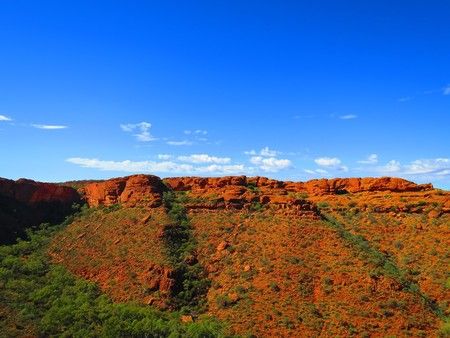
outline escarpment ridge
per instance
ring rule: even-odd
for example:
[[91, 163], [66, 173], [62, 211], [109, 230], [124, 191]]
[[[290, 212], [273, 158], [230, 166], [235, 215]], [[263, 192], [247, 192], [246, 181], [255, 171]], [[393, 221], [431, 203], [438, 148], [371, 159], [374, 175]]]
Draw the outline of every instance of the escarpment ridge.
[[[139, 174], [100, 181], [83, 181], [64, 183], [43, 183], [25, 179], [16, 180], [0, 179], [0, 231], [4, 242], [9, 242], [24, 234], [24, 228], [37, 225], [44, 222], [58, 222], [71, 212], [71, 206], [75, 203], [86, 202], [89, 207], [108, 206], [119, 204], [130, 208], [139, 205], [153, 208], [161, 206], [164, 192], [170, 191], [184, 192], [190, 197], [186, 205], [188, 209], [237, 209], [257, 207], [262, 204], [281, 209], [294, 211], [300, 215], [313, 215], [316, 208], [312, 200], [304, 198], [362, 193], [391, 192], [399, 193], [406, 192], [426, 192], [434, 189], [431, 184], [418, 184], [399, 178], [386, 177], [378, 178], [351, 178], [317, 179], [304, 182], [281, 181], [262, 177], [230, 176], [220, 177], [173, 177], [162, 179], [156, 176]], [[450, 207], [448, 203], [444, 205], [443, 212], [447, 212]]]
[[[387, 177], [377, 178], [353, 178], [319, 179], [303, 182], [280, 181], [262, 177], [230, 176], [213, 178], [193, 177], [174, 177], [161, 180], [157, 177], [152, 175], [135, 175], [112, 179], [99, 182], [86, 184], [80, 191], [90, 206], [109, 205], [120, 203], [131, 205], [142, 202], [148, 203], [149, 206], [160, 206], [162, 193], [169, 190], [189, 192], [197, 196], [216, 198], [219, 202], [223, 201], [227, 205], [235, 205], [249, 203], [257, 201], [264, 203], [288, 202], [295, 199], [295, 193], [302, 193], [310, 195], [330, 195], [350, 193], [387, 191], [396, 192], [409, 192], [433, 190], [433, 186], [429, 184], [417, 184], [403, 179]], [[257, 194], [260, 198], [254, 198]]]
[[0, 178], [0, 243], [8, 243], [13, 241], [18, 237], [23, 236], [25, 228], [36, 226], [44, 222], [56, 223], [61, 222], [65, 216], [71, 213], [73, 203], [81, 203], [81, 198], [78, 192], [72, 188], [51, 183], [43, 183], [25, 179], [20, 179], [16, 181]]

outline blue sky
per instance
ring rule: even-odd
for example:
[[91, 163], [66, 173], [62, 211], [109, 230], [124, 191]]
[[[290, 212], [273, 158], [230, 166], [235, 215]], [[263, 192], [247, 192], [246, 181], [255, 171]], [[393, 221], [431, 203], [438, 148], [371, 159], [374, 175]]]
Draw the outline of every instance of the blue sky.
[[431, 182], [441, 188], [450, 188], [450, 22], [450, 1], [125, 1], [34, 1], [4, 0], [0, 5], [0, 176], [15, 179], [23, 177], [46, 181], [115, 177], [140, 172], [169, 176], [262, 175], [281, 179], [298, 180], [326, 177], [397, 176], [420, 182]]

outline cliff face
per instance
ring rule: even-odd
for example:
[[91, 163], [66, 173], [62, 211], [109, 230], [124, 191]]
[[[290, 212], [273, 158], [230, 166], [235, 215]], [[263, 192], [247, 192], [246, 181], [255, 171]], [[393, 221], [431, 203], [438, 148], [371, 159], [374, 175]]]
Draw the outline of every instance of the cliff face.
[[165, 179], [165, 181], [173, 190], [180, 191], [205, 191], [223, 190], [230, 186], [243, 187], [250, 185], [258, 188], [263, 192], [272, 193], [277, 191], [281, 194], [287, 194], [287, 192], [306, 192], [313, 195], [319, 195], [349, 193], [354, 193], [370, 191], [380, 191], [407, 192], [433, 190], [432, 184], [417, 184], [403, 179], [387, 177], [377, 178], [355, 178], [317, 179], [305, 182], [287, 182], [270, 179], [262, 177], [230, 176], [228, 177], [212, 178], [190, 177], [179, 177]]
[[386, 177], [378, 178], [321, 179], [305, 182], [286, 182], [260, 177], [230, 176], [217, 178], [185, 177], [168, 178], [164, 180], [152, 175], [135, 175], [131, 176], [84, 184], [78, 191], [70, 187], [48, 183], [41, 183], [24, 179], [16, 180], [0, 179], [0, 231], [3, 243], [14, 241], [16, 237], [24, 234], [25, 227], [34, 226], [44, 222], [60, 222], [71, 210], [72, 203], [78, 203], [83, 199], [92, 207], [119, 204], [129, 207], [140, 205], [152, 208], [162, 205], [163, 192], [171, 190], [186, 192], [189, 198], [187, 205], [188, 209], [246, 209], [261, 205], [270, 205], [274, 208], [293, 211], [299, 215], [314, 216], [316, 206], [310, 201], [306, 200], [304, 196], [321, 196], [351, 193], [388, 191], [393, 192], [414, 192], [432, 190], [431, 184], [419, 185], [403, 179]]
[[[185, 193], [186, 199], [185, 207], [189, 210], [211, 210], [232, 209], [236, 210], [257, 208], [264, 206], [305, 217], [318, 218], [317, 209], [315, 202], [322, 197], [360, 193], [366, 194], [386, 192], [403, 193], [424, 192], [434, 190], [431, 184], [417, 184], [403, 179], [386, 177], [378, 178], [321, 179], [304, 182], [286, 182], [260, 177], [230, 176], [214, 178], [192, 177], [178, 177], [162, 179], [151, 175], [135, 175], [86, 184], [79, 190], [90, 207], [91, 206], [120, 204], [127, 207], [133, 207], [137, 205], [153, 208], [158, 207], [162, 204], [163, 193], [170, 190]], [[390, 205], [378, 205], [379, 210], [390, 211]]]
[[81, 202], [78, 192], [70, 187], [60, 186], [56, 184], [35, 182], [31, 180], [21, 179], [16, 181], [0, 178], [0, 244], [13, 242], [18, 237], [24, 236], [25, 228], [35, 226], [45, 222], [56, 223], [61, 222], [71, 211], [72, 204]]
[[299, 202], [301, 194], [306, 194], [315, 196], [365, 192], [389, 191], [394, 192], [408, 192], [432, 190], [432, 184], [419, 185], [403, 179], [386, 177], [382, 178], [371, 178], [325, 179], [313, 180], [306, 182], [285, 182], [261, 177], [231, 176], [216, 178], [188, 177], [175, 177], [162, 180], [156, 176], [148, 175], [135, 175], [88, 184], [80, 189], [89, 206], [110, 205], [119, 203], [127, 206], [144, 205], [150, 207], [157, 207], [161, 205], [163, 192], [170, 190], [188, 192], [193, 199], [189, 205], [193, 208], [243, 208], [253, 203], [270, 204], [289, 206], [296, 206], [307, 203]]
[[157, 176], [149, 175], [135, 175], [131, 176], [111, 179], [106, 181], [87, 184], [80, 190], [89, 206], [96, 206], [103, 205], [108, 206], [119, 203], [128, 206], [134, 206], [137, 204], [145, 204], [150, 207], [157, 207], [161, 205], [162, 197], [163, 192], [169, 190]]

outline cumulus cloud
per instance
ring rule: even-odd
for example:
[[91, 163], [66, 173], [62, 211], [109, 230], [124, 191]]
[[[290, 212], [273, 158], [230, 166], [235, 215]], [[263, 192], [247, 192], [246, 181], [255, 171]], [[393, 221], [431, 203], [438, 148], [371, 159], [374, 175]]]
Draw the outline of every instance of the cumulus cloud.
[[178, 163], [171, 161], [164, 161], [160, 162], [152, 161], [132, 161], [128, 160], [120, 161], [114, 161], [102, 160], [94, 158], [83, 158], [75, 157], [66, 159], [67, 162], [86, 168], [92, 168], [104, 171], [115, 171], [135, 173], [152, 173], [156, 172], [163, 173], [201, 174], [221, 174], [225, 175], [236, 174], [242, 174], [245, 170], [245, 166], [241, 164], [225, 165], [212, 164], [207, 166], [196, 166], [189, 164]]
[[358, 163], [365, 164], [374, 164], [378, 163], [378, 155], [376, 154], [370, 154], [366, 159], [358, 161]]
[[347, 166], [343, 165], [340, 159], [336, 157], [322, 157], [314, 159], [316, 160], [313, 161], [318, 165], [322, 167], [324, 167], [328, 169], [332, 169], [340, 171], [346, 172], [349, 170]]
[[33, 127], [38, 129], [51, 130], [56, 130], [69, 128], [67, 126], [63, 125], [57, 125], [39, 124], [32, 124]]
[[225, 174], [230, 175], [233, 174], [242, 174], [244, 173], [246, 169], [244, 165], [240, 164], [228, 165], [221, 165], [213, 164], [208, 166], [198, 167], [195, 168], [195, 172], [200, 173], [204, 173]]
[[133, 133], [137, 140], [143, 142], [147, 142], [151, 141], [156, 140], [150, 133], [151, 123], [145, 122], [146, 121], [135, 124], [121, 124], [120, 127], [123, 131]]
[[339, 119], [345, 120], [356, 119], [357, 117], [357, 115], [353, 114], [346, 114], [348, 115], [343, 115], [339, 116]]
[[314, 161], [317, 165], [327, 167], [335, 167], [340, 165], [341, 164], [341, 160], [340, 159], [335, 157], [331, 158], [332, 157], [322, 157], [320, 158], [316, 158]]
[[400, 162], [395, 160], [390, 160], [386, 165], [379, 167], [378, 171], [379, 171], [382, 173], [389, 174], [396, 173], [400, 172], [401, 168], [401, 166]]
[[183, 156], [178, 156], [178, 160], [183, 162], [196, 163], [209, 163], [222, 164], [226, 164], [231, 162], [231, 158], [225, 157], [219, 157], [211, 156], [207, 154], [191, 154], [193, 155]]
[[4, 115], [0, 115], [0, 121], [11, 121], [13, 120], [9, 117]]
[[273, 157], [254, 156], [250, 158], [250, 162], [253, 164], [258, 166], [258, 168], [266, 172], [277, 172], [283, 169], [289, 168], [292, 164], [290, 160], [286, 159], [280, 159]]
[[188, 146], [193, 144], [193, 142], [188, 140], [182, 140], [180, 141], [169, 141], [165, 142], [169, 145], [176, 146]]
[[286, 169], [292, 166], [292, 162], [290, 160], [277, 158], [277, 156], [282, 153], [274, 150], [266, 146], [259, 151], [251, 150], [243, 153], [250, 156], [250, 162], [258, 167], [254, 168], [251, 168], [251, 171], [256, 171], [261, 170], [265, 172], [277, 172], [281, 170]]

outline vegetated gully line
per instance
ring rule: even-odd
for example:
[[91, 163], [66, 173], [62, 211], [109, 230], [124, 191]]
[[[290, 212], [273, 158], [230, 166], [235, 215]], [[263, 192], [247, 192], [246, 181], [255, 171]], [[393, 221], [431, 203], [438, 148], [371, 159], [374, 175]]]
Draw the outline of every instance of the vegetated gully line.
[[419, 285], [406, 277], [406, 272], [397, 266], [395, 262], [388, 256], [379, 251], [371, 245], [367, 239], [360, 235], [356, 235], [347, 230], [344, 225], [331, 216], [325, 213], [318, 208], [317, 212], [322, 221], [337, 232], [341, 239], [342, 239], [348, 243], [356, 250], [363, 254], [363, 256], [370, 264], [374, 265], [377, 272], [385, 276], [393, 279], [402, 286], [402, 291], [404, 290], [420, 298], [423, 303], [427, 307], [438, 317], [442, 320], [447, 319], [442, 310], [438, 305], [436, 301], [420, 290]]
[[205, 312], [206, 308], [206, 295], [212, 282], [208, 278], [205, 270], [197, 260], [197, 255], [196, 251], [197, 243], [192, 233], [192, 227], [184, 204], [183, 196], [178, 196], [176, 192], [170, 190], [163, 195], [163, 204], [172, 223], [164, 227], [164, 238], [165, 244], [169, 258], [175, 270], [175, 285], [172, 291], [172, 305], [183, 312], [195, 315]]

